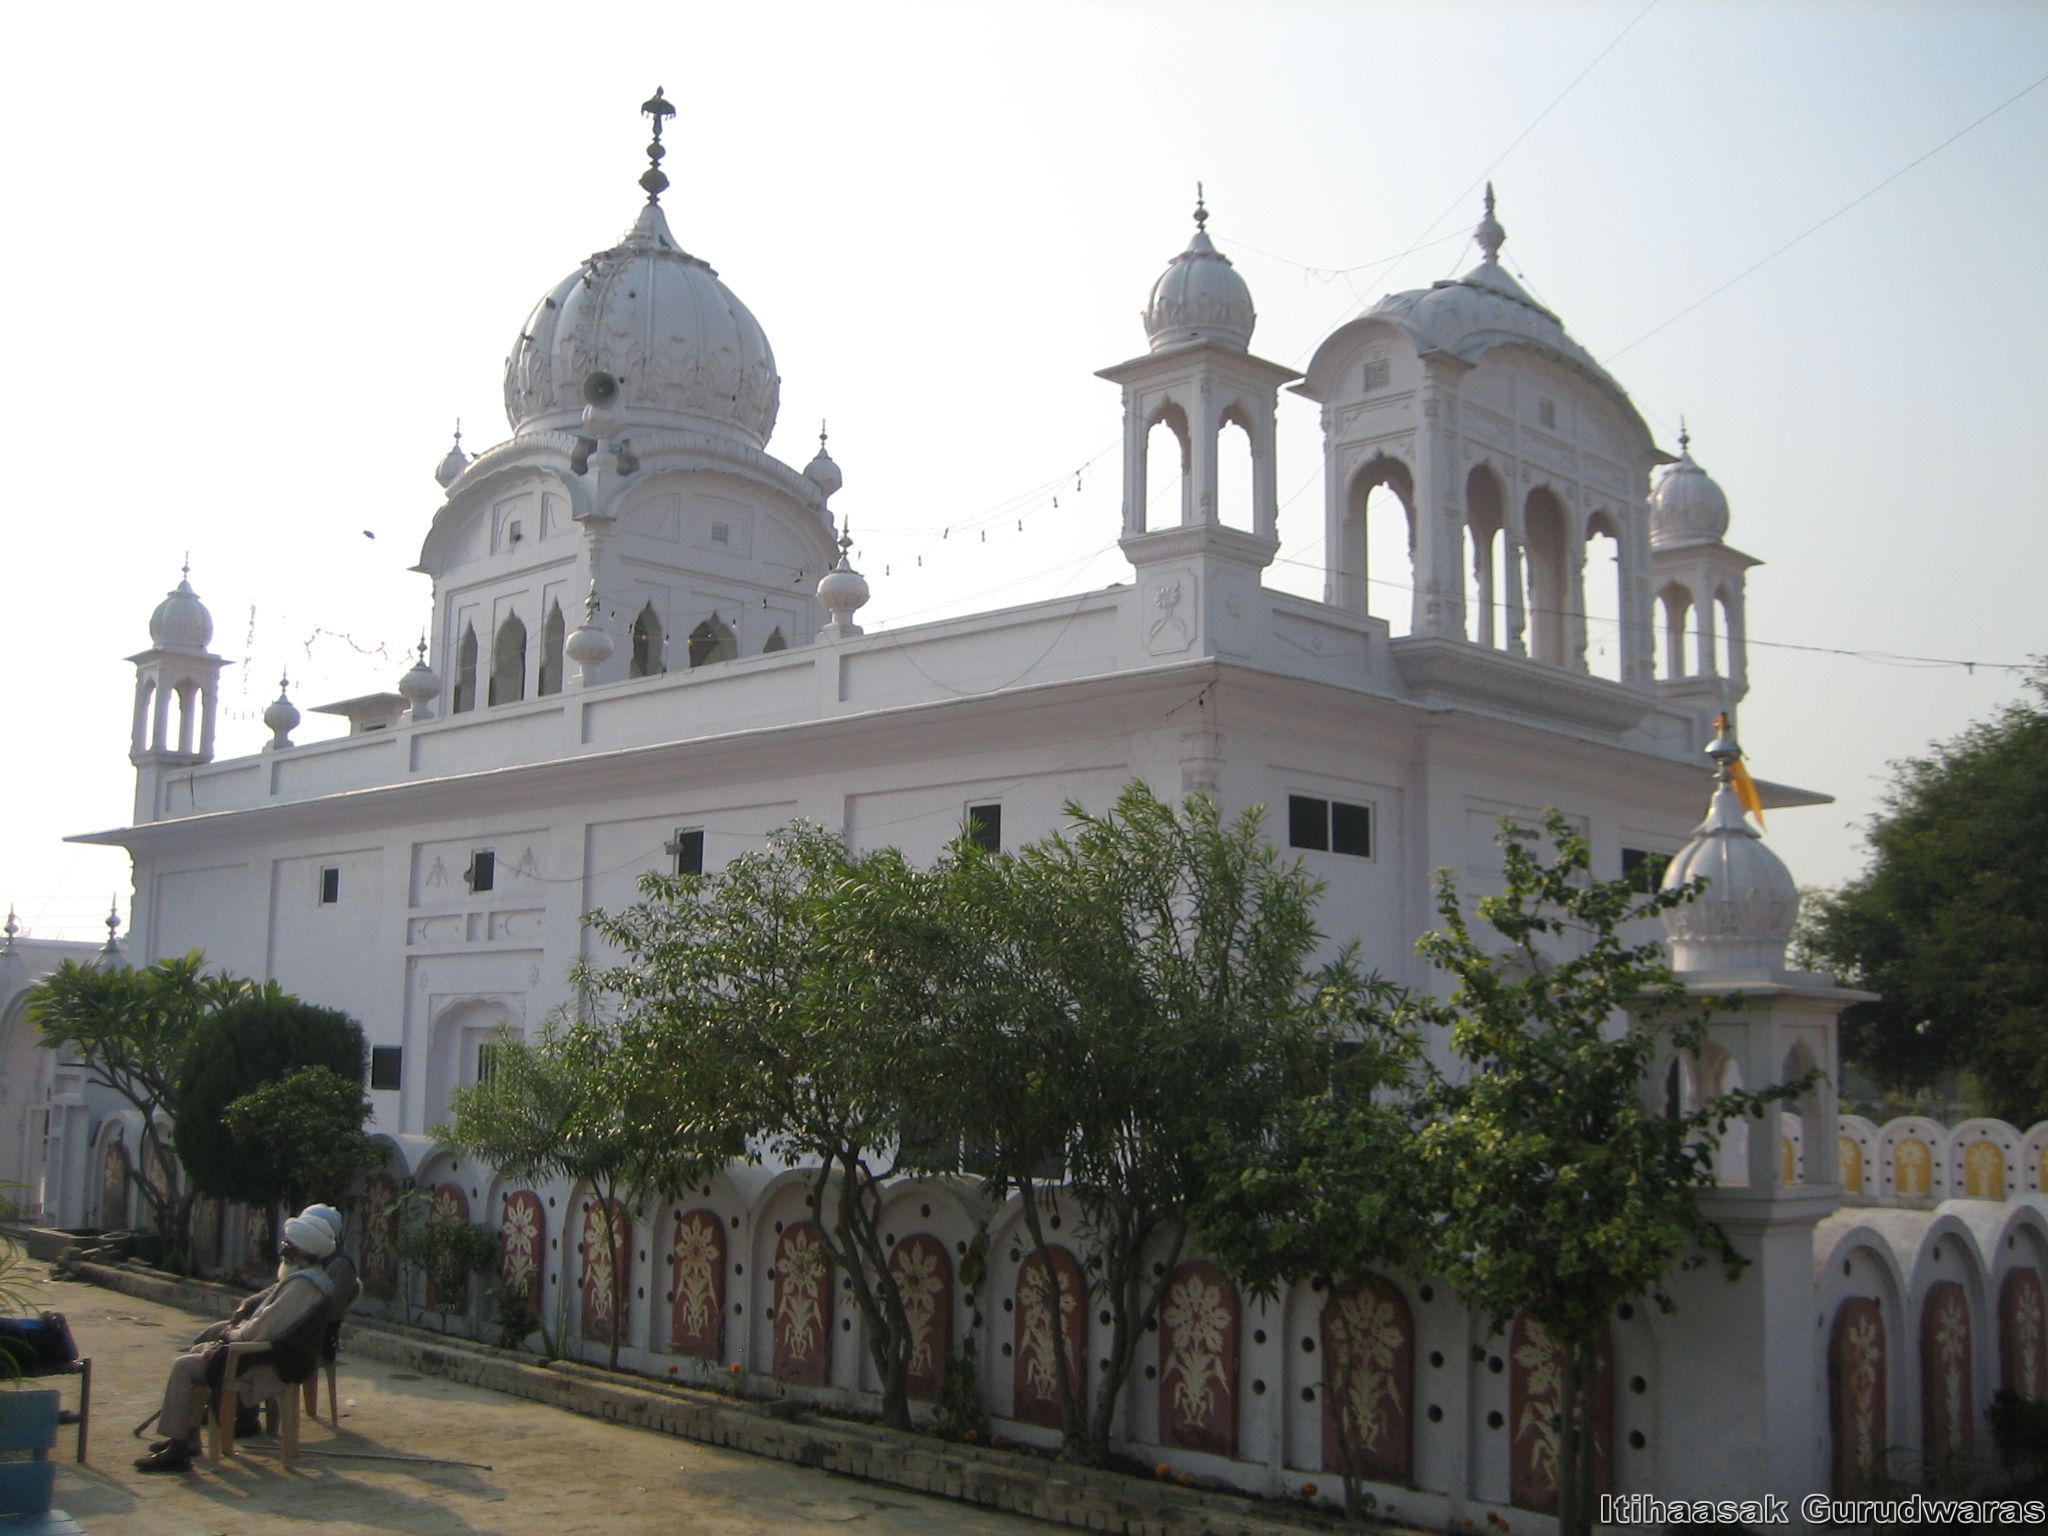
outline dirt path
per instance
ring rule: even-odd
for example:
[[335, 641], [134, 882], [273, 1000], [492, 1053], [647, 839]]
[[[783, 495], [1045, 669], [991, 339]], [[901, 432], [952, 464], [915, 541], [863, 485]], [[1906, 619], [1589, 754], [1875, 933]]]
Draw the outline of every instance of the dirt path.
[[[308, 1529], [435, 1536], [583, 1536], [587, 1533], [685, 1533], [689, 1536], [866, 1531], [902, 1536], [1044, 1536], [1052, 1527], [1022, 1517], [961, 1505], [598, 1421], [361, 1358], [343, 1360], [341, 1425], [305, 1421], [299, 1458], [285, 1468], [268, 1438], [245, 1443], [234, 1460], [181, 1475], [143, 1475], [131, 1463], [147, 1446], [128, 1431], [158, 1405], [169, 1364], [205, 1318], [76, 1282], [37, 1281], [25, 1288], [33, 1306], [65, 1312], [82, 1350], [95, 1358], [90, 1463], [72, 1461], [73, 1430], [60, 1430], [55, 1501], [95, 1536], [303, 1536]], [[377, 1460], [372, 1457], [424, 1457], [479, 1466]], [[77, 1384], [65, 1381], [62, 1401], [74, 1404]]]

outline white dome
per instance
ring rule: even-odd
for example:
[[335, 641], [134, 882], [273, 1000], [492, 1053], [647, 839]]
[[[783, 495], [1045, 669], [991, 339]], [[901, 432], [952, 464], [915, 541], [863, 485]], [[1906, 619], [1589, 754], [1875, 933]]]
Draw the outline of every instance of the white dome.
[[619, 382], [614, 408], [628, 424], [733, 432], [762, 449], [773, 431], [779, 404], [779, 379], [767, 338], [758, 322], [709, 265], [679, 249], [657, 204], [649, 202], [619, 245], [594, 255], [545, 294], [523, 327], [505, 367], [505, 404], [514, 433], [575, 429], [582, 423], [584, 382], [592, 373], [607, 373]]
[[1663, 547], [1722, 540], [1730, 523], [1727, 497], [1715, 481], [1695, 463], [1689, 452], [1689, 435], [1681, 431], [1681, 455], [1677, 463], [1667, 466], [1650, 495], [1652, 547]]
[[300, 712], [288, 697], [288, 679], [280, 678], [280, 696], [267, 707], [262, 716], [263, 724], [273, 732], [277, 744], [286, 744], [283, 739], [302, 721]]
[[458, 427], [454, 434], [453, 444], [437, 466], [435, 472], [436, 481], [444, 490], [450, 488], [459, 477], [470, 461], [470, 457], [461, 449], [461, 433]]
[[415, 663], [398, 681], [398, 692], [414, 707], [416, 714], [422, 705], [429, 704], [438, 699], [442, 685], [438, 676], [429, 666], [426, 659], [426, 641], [422, 638]]
[[1680, 973], [1774, 973], [1781, 970], [1798, 913], [1799, 895], [1790, 871], [1748, 823], [1726, 767], [1738, 753], [1724, 733], [1708, 749], [1723, 766], [1705, 819], [1668, 866], [1662, 885], [1667, 889], [1699, 877], [1706, 883], [1698, 896], [1662, 914], [1675, 968]]
[[197, 597], [186, 578], [182, 580], [153, 611], [149, 624], [151, 642], [155, 647], [203, 652], [210, 642], [213, 632], [213, 622], [209, 612]]
[[582, 623], [567, 636], [564, 649], [568, 658], [587, 670], [600, 665], [614, 654], [615, 644], [611, 637], [596, 621], [600, 603], [593, 580], [585, 602], [585, 617]]
[[843, 477], [839, 468], [826, 449], [826, 434], [821, 426], [818, 452], [803, 471], [804, 476], [817, 486], [827, 500], [842, 488]]
[[1143, 318], [1152, 351], [1196, 341], [1211, 341], [1238, 351], [1247, 350], [1257, 318], [1248, 286], [1229, 261], [1215, 249], [1205, 231], [1207, 212], [1198, 200], [1196, 214], [1197, 230], [1186, 249], [1177, 255], [1154, 284]]

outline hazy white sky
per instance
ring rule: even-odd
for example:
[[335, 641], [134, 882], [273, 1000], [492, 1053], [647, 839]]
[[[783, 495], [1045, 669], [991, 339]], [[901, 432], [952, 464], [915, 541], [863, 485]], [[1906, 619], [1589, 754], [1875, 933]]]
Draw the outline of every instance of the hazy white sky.
[[[227, 657], [221, 755], [254, 751], [282, 669], [301, 708], [393, 685], [429, 610], [413, 561], [439, 499], [431, 474], [458, 416], [473, 449], [502, 439], [501, 362], [538, 295], [632, 220], [652, 86], [671, 97], [669, 222], [761, 319], [784, 381], [774, 454], [801, 467], [826, 416], [878, 628], [1119, 581], [1116, 390], [1091, 374], [1143, 349], [1138, 313], [1155, 275], [1186, 239], [1193, 183], [1206, 182], [1213, 234], [1250, 283], [1261, 315], [1252, 350], [1292, 366], [1362, 304], [1470, 267], [1481, 181], [1497, 183], [1508, 265], [1618, 377], [1668, 449], [1682, 413], [1734, 509], [1729, 542], [1753, 555], [1745, 745], [1758, 775], [1834, 793], [1837, 805], [1775, 816], [1772, 839], [1803, 882], [1848, 878], [1888, 764], [2019, 696], [2018, 672], [1899, 663], [1900, 655], [2014, 664], [2047, 649], [2048, 501], [2037, 462], [2048, 405], [2048, 7], [2030, 3], [1424, 3], [687, 5], [35, 7], [11, 18], [0, 119], [8, 149], [0, 273], [12, 302], [2, 391], [15, 442], [1, 639], [10, 667], [0, 894], [41, 937], [97, 937], [110, 893], [127, 905], [126, 857], [60, 839], [129, 820], [131, 655], [186, 552]], [[1280, 586], [1321, 595], [1323, 506], [1314, 407], [1282, 402]], [[1671, 318], [1867, 192], [1869, 196], [1681, 319]]]

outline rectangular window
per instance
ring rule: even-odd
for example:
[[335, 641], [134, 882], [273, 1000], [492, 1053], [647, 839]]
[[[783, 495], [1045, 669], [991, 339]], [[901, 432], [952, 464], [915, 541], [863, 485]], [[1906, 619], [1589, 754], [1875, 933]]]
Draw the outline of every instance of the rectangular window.
[[726, 546], [730, 544], [730, 527], [728, 523], [715, 521], [710, 526], [710, 538], [712, 543], [717, 545]]
[[395, 1046], [379, 1046], [371, 1049], [370, 1086], [373, 1090], [397, 1091], [401, 1088], [403, 1047]]
[[327, 866], [320, 869], [318, 902], [322, 905], [330, 905], [338, 903], [340, 886], [340, 869], [334, 866]]
[[665, 847], [673, 859], [673, 872], [677, 875], [701, 875], [704, 871], [704, 831], [699, 829], [679, 829]]
[[471, 862], [465, 877], [472, 894], [493, 890], [495, 877], [495, 855], [492, 849], [473, 851]]
[[1290, 795], [1288, 802], [1289, 845], [1294, 848], [1315, 851], [1327, 851], [1358, 857], [1372, 857], [1372, 814], [1369, 806], [1327, 800], [1317, 797]]
[[1640, 848], [1623, 847], [1621, 857], [1621, 875], [1632, 889], [1646, 893], [1659, 889], [1670, 860], [1670, 855]]
[[475, 1081], [480, 1084], [489, 1082], [495, 1074], [497, 1063], [497, 1043], [491, 1040], [485, 1040], [478, 1043], [476, 1049], [476, 1074]]
[[1368, 360], [1363, 367], [1363, 392], [1370, 393], [1386, 388], [1390, 381], [1390, 364], [1387, 358]]
[[1541, 425], [1547, 428], [1555, 428], [1557, 424], [1555, 400], [1540, 397], [1538, 401], [1538, 418]]
[[969, 842], [975, 846], [990, 852], [1001, 851], [1002, 808], [999, 803], [969, 806], [965, 828]]

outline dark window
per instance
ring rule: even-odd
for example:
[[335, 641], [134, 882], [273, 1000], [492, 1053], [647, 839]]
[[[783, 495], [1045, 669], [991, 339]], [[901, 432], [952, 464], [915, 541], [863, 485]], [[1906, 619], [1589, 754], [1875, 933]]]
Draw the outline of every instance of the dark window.
[[490, 1039], [478, 1043], [476, 1081], [481, 1084], [489, 1082], [496, 1072], [498, 1044]]
[[1372, 814], [1369, 806], [1305, 796], [1290, 796], [1288, 803], [1289, 846], [1314, 851], [1328, 851], [1359, 857], [1372, 857]]
[[1670, 861], [1670, 855], [1646, 849], [1623, 847], [1621, 858], [1621, 876], [1632, 889], [1647, 893], [1659, 890]]
[[999, 804], [969, 806], [965, 828], [969, 842], [985, 851], [994, 852], [1001, 850], [1002, 808]]
[[466, 626], [457, 650], [457, 665], [452, 707], [452, 713], [468, 712], [475, 708], [478, 659], [478, 643], [473, 626]]
[[678, 875], [701, 875], [704, 871], [704, 833], [701, 828], [693, 829], [678, 829], [674, 837], [665, 847], [674, 859], [674, 873]]
[[664, 628], [650, 600], [643, 608], [631, 627], [631, 653], [628, 676], [634, 678], [657, 675], [665, 673], [664, 650]]
[[1390, 381], [1390, 362], [1385, 359], [1376, 359], [1365, 362], [1363, 373], [1363, 387], [1365, 392], [1370, 393], [1387, 387]]
[[319, 896], [319, 904], [329, 905], [338, 903], [340, 887], [340, 869], [334, 866], [327, 866], [320, 869]]
[[553, 604], [544, 623], [542, 652], [538, 683], [538, 695], [545, 696], [559, 694], [563, 684], [565, 628], [563, 616], [559, 604]]
[[515, 614], [507, 617], [499, 631], [494, 645], [493, 662], [488, 689], [489, 704], [495, 705], [519, 701], [524, 698], [527, 631], [523, 623]]
[[493, 889], [495, 876], [495, 855], [493, 850], [478, 850], [473, 852], [471, 862], [465, 878], [472, 893], [486, 892]]
[[371, 1049], [370, 1087], [375, 1090], [385, 1090], [396, 1091], [401, 1087], [403, 1047], [395, 1046], [379, 1046]]

